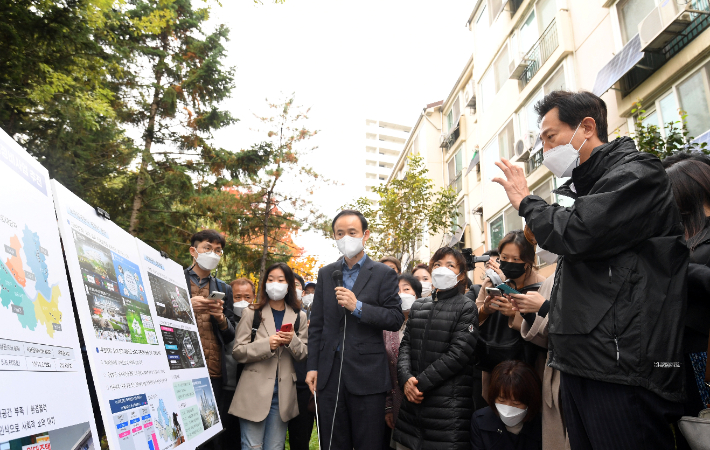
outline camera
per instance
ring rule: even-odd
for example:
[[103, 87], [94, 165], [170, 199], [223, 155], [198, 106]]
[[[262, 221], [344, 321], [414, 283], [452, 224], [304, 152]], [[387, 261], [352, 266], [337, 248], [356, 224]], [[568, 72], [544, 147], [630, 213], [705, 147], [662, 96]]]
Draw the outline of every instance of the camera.
[[476, 263], [484, 263], [490, 261], [490, 255], [476, 256], [473, 255], [473, 250], [470, 248], [465, 248], [461, 250], [461, 251], [466, 261], [467, 271], [474, 270]]

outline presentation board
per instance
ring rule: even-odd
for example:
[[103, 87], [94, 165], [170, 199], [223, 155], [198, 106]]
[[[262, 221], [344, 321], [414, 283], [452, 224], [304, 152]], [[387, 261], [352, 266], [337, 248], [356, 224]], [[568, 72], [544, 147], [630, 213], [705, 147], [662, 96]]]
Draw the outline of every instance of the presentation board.
[[[138, 240], [109, 220], [97, 215], [96, 210], [55, 181], [51, 181], [68, 269], [74, 292], [80, 324], [88, 352], [92, 374], [109, 445], [114, 450], [164, 450], [179, 446], [186, 450], [193, 449], [219, 432], [221, 425], [191, 308], [185, 279], [179, 266]], [[154, 292], [160, 298], [154, 301]]]
[[48, 172], [16, 142], [0, 129], [0, 247], [2, 251], [0, 268], [0, 448], [45, 449], [91, 449], [99, 447], [71, 298], [57, 226]]

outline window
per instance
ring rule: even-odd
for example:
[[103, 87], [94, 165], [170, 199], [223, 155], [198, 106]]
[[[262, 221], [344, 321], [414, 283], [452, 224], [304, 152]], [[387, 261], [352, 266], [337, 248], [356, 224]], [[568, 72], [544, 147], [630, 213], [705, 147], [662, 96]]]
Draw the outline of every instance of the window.
[[540, 197], [545, 200], [549, 204], [556, 203], [553, 196], [553, 182], [552, 178], [549, 178], [536, 188], [532, 190], [532, 194]]
[[499, 243], [506, 234], [515, 230], [523, 230], [523, 219], [518, 215], [518, 211], [511, 206], [509, 206], [502, 214], [489, 222], [490, 239], [491, 249], [497, 248]]
[[556, 16], [557, 9], [556, 0], [540, 0], [535, 7], [538, 12], [539, 22], [538, 20], [539, 30], [540, 34], [542, 34]]
[[495, 82], [495, 93], [498, 93], [509, 77], [509, 55], [508, 48], [507, 44], [506, 44], [494, 62]]
[[499, 156], [498, 141], [497, 137], [492, 140], [488, 146], [484, 148], [482, 156], [483, 158], [485, 181], [490, 181], [494, 177], [502, 175], [502, 173], [499, 168], [494, 163], [499, 160]]
[[500, 158], [512, 159], [515, 155], [515, 148], [514, 127], [513, 120], [510, 120], [508, 123], [498, 135], [498, 142], [499, 152]]
[[498, 244], [502, 239], [504, 235], [504, 229], [503, 216], [501, 215], [494, 219], [490, 223], [490, 248], [493, 249], [497, 248]]
[[710, 128], [710, 114], [708, 106], [707, 77], [706, 72], [707, 68], [703, 68], [677, 86], [677, 94], [680, 98], [681, 108], [688, 114], [687, 121], [687, 125], [690, 136], [696, 137], [702, 134]]
[[463, 159], [463, 152], [459, 149], [455, 155], [451, 159], [448, 163], [448, 175], [449, 185], [454, 187], [456, 192], [457, 193], [461, 192], [463, 179], [462, 175], [463, 165], [462, 161]]
[[501, 12], [504, 6], [504, 0], [488, 0], [488, 4], [490, 13], [488, 22], [492, 24]]
[[538, 118], [534, 108], [536, 103], [543, 99], [543, 97], [553, 91], [566, 89], [564, 66], [560, 66], [549, 78], [543, 85], [543, 86], [518, 113], [519, 135], [524, 136], [528, 133], [533, 133], [536, 139], [539, 132]]
[[447, 123], [447, 132], [450, 132], [453, 127], [453, 110], [450, 110], [447, 115], [446, 117]]
[[386, 177], [381, 175], [379, 176], [379, 180], [383, 180], [382, 181], [386, 180]]
[[[710, 63], [706, 65], [679, 82], [657, 100], [651, 103], [645, 103], [644, 108], [646, 112], [646, 118], [642, 121], [646, 125], [656, 125], [661, 136], [666, 137], [665, 126], [670, 123], [681, 121], [679, 109], [687, 113], [687, 124], [689, 137], [695, 138], [710, 130], [710, 91], [707, 86], [710, 79]], [[680, 128], [678, 123], [675, 128]]]
[[528, 17], [520, 29], [518, 36], [519, 36], [519, 47], [522, 53], [526, 54], [535, 43], [539, 36], [535, 11], [533, 10]]
[[617, 7], [623, 43], [625, 44], [631, 40], [634, 36], [638, 34], [638, 26], [641, 22], [656, 6], [656, 0], [626, 0], [618, 3]]
[[486, 73], [483, 77], [481, 81], [480, 87], [481, 91], [481, 111], [485, 113], [490, 111], [496, 91], [495, 88], [494, 71], [491, 67]]
[[555, 0], [540, 0], [535, 6], [533, 10], [529, 15], [519, 30], [519, 46], [521, 53], [526, 54], [532, 47], [554, 18], [556, 14], [556, 5]]
[[454, 223], [452, 225], [452, 233], [456, 233], [462, 230], [465, 225], [465, 208], [463, 200], [457, 207], [457, 213], [454, 219]]
[[544, 91], [546, 95], [553, 91], [561, 90], [565, 90], [566, 86], [565, 80], [564, 67], [560, 67], [548, 80], [544, 85]]
[[487, 8], [485, 4], [482, 9], [475, 24], [475, 31], [476, 41], [477, 45], [481, 45], [485, 40], [485, 34], [489, 27], [489, 22], [487, 12]]

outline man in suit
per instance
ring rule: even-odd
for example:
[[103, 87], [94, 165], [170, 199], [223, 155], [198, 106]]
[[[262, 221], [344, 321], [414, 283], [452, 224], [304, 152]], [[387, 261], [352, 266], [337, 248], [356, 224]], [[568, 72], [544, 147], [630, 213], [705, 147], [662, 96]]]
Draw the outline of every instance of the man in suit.
[[[320, 423], [320, 441], [322, 450], [370, 450], [382, 447], [384, 433], [386, 392], [392, 389], [382, 330], [398, 331], [404, 321], [396, 273], [384, 264], [372, 261], [364, 252], [364, 246], [370, 235], [366, 219], [359, 211], [343, 210], [332, 221], [334, 237], [343, 258], [319, 270], [309, 330], [310, 339], [306, 382], [312, 391], [316, 390]], [[336, 270], [342, 272], [342, 287], [337, 287], [332, 275]]]

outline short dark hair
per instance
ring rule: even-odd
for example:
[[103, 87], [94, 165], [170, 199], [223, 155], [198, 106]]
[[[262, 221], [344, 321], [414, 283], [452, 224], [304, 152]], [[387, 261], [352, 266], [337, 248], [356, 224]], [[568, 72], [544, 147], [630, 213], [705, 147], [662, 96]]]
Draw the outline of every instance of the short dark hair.
[[404, 281], [410, 285], [415, 292], [417, 299], [421, 298], [422, 292], [422, 286], [420, 281], [416, 279], [413, 275], [405, 273], [398, 276], [398, 281]]
[[359, 218], [362, 225], [362, 231], [365, 232], [368, 228], [368, 223], [366, 219], [361, 212], [355, 210], [351, 210], [347, 209], [343, 210], [336, 215], [331, 224], [332, 230], [334, 233], [334, 226], [336, 222], [340, 217], [344, 216], [353, 215]]
[[305, 281], [302, 276], [294, 272], [294, 276], [297, 281], [301, 284], [302, 290], [305, 290]]
[[401, 264], [399, 260], [393, 256], [386, 256], [382, 258], [381, 258], [379, 262], [383, 263], [387, 262], [391, 262], [395, 265], [397, 269], [397, 273], [400, 274], [401, 272]]
[[458, 282], [459, 293], [463, 294], [470, 283], [466, 270], [467, 267], [466, 260], [462, 253], [457, 249], [450, 247], [442, 247], [437, 250], [431, 258], [428, 267], [429, 272], [431, 273], [433, 269], [433, 264], [448, 255], [452, 255], [456, 261], [460, 269], [460, 272], [464, 274], [464, 279]]
[[226, 245], [226, 241], [223, 235], [215, 230], [211, 229], [206, 229], [200, 231], [193, 234], [190, 241], [192, 247], [194, 247], [198, 244], [205, 241], [215, 244], [219, 243], [223, 249]]
[[502, 362], [496, 366], [491, 374], [487, 397], [487, 401], [495, 415], [499, 415], [495, 403], [498, 397], [508, 400], [512, 400], [520, 402], [527, 406], [527, 414], [522, 422], [529, 422], [535, 419], [541, 412], [542, 404], [541, 381], [538, 375], [532, 367], [522, 361], [514, 360], [508, 360]]
[[663, 160], [675, 200], [681, 214], [681, 220], [684, 226], [688, 246], [692, 251], [701, 243], [705, 241], [710, 231], [706, 228], [707, 218], [705, 214], [705, 205], [710, 204], [710, 159], [702, 155], [695, 155], [678, 157], [674, 155]]
[[589, 117], [595, 121], [597, 129], [597, 136], [604, 143], [608, 143], [608, 135], [607, 108], [605, 102], [599, 97], [589, 92], [583, 91], [579, 92], [561, 91], [554, 91], [544, 96], [544, 98], [535, 104], [535, 110], [538, 115], [538, 125], [545, 115], [556, 107], [558, 111], [559, 120], [574, 129], [579, 126], [584, 118]]

